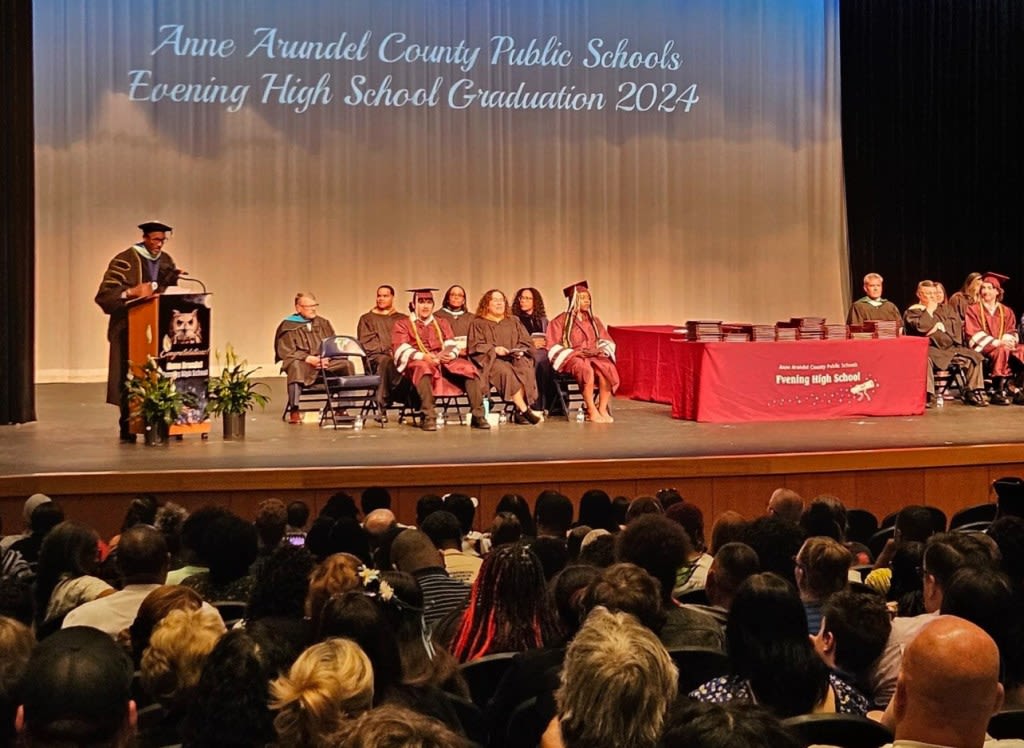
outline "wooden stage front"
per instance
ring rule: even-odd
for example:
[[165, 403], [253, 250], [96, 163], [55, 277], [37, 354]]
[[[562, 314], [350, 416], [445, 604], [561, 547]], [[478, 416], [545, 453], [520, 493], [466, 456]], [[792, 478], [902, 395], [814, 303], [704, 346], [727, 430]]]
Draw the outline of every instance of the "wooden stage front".
[[884, 514], [906, 503], [929, 503], [947, 511], [990, 499], [989, 482], [1002, 475], [1024, 475], [1024, 408], [1016, 406], [975, 409], [956, 403], [912, 417], [724, 425], [699, 424], [671, 419], [668, 405], [617, 400], [614, 424], [582, 424], [555, 418], [536, 427], [506, 425], [486, 433], [452, 425], [432, 434], [393, 421], [383, 430], [373, 423], [360, 432], [288, 425], [279, 419], [284, 393], [283, 379], [269, 379], [274, 406], [249, 418], [245, 442], [223, 442], [217, 422], [208, 442], [194, 436], [155, 449], [116, 441], [116, 408], [104, 404], [102, 384], [50, 384], [37, 387], [38, 422], [16, 426], [0, 426], [0, 512], [8, 533], [21, 527], [20, 508], [25, 496], [41, 491], [61, 500], [69, 517], [86, 520], [106, 534], [117, 530], [130, 495], [146, 491], [191, 507], [211, 502], [227, 504], [246, 517], [263, 497], [302, 498], [317, 506], [338, 489], [357, 493], [366, 486], [381, 485], [391, 488], [400, 520], [413, 521], [416, 498], [427, 492], [462, 491], [481, 498], [480, 525], [488, 524], [499, 496], [514, 491], [532, 499], [542, 488], [556, 487], [577, 502], [583, 491], [594, 487], [631, 497], [672, 486], [703, 509], [709, 519], [730, 508], [750, 517], [762, 513], [770, 491], [783, 485], [808, 496], [831, 492], [848, 504]]

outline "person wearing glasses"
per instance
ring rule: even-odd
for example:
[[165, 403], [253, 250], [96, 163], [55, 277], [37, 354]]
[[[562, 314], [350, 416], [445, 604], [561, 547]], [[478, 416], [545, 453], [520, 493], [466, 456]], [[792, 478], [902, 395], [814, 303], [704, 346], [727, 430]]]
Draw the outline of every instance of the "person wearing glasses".
[[311, 385], [317, 380], [319, 370], [329, 363], [318, 356], [322, 340], [335, 335], [334, 328], [328, 320], [318, 314], [319, 303], [311, 292], [298, 292], [294, 299], [295, 312], [287, 317], [279, 324], [274, 336], [275, 362], [280, 362], [281, 370], [287, 377], [288, 404], [287, 419], [290, 424], [300, 424], [302, 419], [299, 407], [300, 398], [303, 387]]

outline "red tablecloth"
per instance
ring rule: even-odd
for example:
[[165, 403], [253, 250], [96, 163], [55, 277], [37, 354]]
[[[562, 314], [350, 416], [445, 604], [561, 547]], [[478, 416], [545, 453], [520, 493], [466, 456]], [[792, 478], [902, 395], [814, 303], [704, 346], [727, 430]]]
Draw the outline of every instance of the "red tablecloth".
[[[675, 364], [672, 409], [673, 417], [706, 422], [728, 422], [823, 419], [863, 416], [913, 415], [923, 413], [925, 403], [928, 339], [921, 337], [905, 337], [889, 340], [842, 340], [748, 343], [699, 343], [673, 339], [670, 344]], [[668, 373], [661, 367], [660, 376]]]
[[671, 403], [673, 398], [673, 387], [674, 353], [669, 343], [673, 337], [679, 337], [679, 333], [672, 333], [678, 326], [668, 325], [652, 325], [648, 326], [635, 326], [609, 327], [609, 333], [616, 344], [616, 364], [620, 377], [620, 387], [616, 395], [633, 399], [666, 403]]

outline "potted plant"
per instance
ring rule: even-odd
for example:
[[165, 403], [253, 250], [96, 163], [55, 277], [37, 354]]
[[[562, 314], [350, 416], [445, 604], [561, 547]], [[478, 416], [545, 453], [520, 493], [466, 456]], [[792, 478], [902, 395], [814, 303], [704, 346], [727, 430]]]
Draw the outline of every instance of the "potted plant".
[[[222, 416], [224, 431], [224, 439], [241, 440], [245, 438], [245, 414], [259, 405], [262, 409], [269, 401], [269, 397], [258, 390], [266, 384], [252, 381], [252, 376], [260, 367], [246, 370], [247, 362], [239, 359], [232, 347], [228, 345], [224, 354], [224, 365], [218, 377], [211, 377], [208, 384], [207, 401], [207, 410], [212, 414]], [[217, 352], [214, 357], [220, 363], [221, 353]]]
[[166, 443], [170, 426], [182, 413], [187, 406], [194, 405], [194, 397], [187, 393], [178, 392], [175, 386], [174, 379], [165, 375], [160, 369], [157, 360], [150, 356], [142, 367], [137, 367], [130, 361], [126, 384], [132, 415], [142, 419], [145, 427], [145, 443], [150, 446]]

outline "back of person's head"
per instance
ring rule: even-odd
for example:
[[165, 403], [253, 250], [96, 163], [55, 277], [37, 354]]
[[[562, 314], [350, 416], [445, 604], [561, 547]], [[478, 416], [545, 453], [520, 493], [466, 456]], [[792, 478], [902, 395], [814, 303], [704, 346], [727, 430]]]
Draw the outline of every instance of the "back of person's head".
[[286, 675], [281, 675], [270, 684], [271, 706], [277, 713], [274, 723], [279, 745], [314, 746], [323, 744], [325, 738], [339, 726], [343, 720], [355, 717], [371, 708], [373, 700], [373, 670], [370, 661], [357, 644], [347, 639], [334, 638], [311, 646], [300, 655]]
[[229, 510], [221, 506], [204, 506], [192, 512], [184, 521], [181, 532], [181, 540], [182, 548], [190, 562], [205, 566], [207, 561], [204, 555], [206, 534], [211, 524], [217, 519], [230, 514]]
[[55, 501], [51, 501], [40, 504], [34, 508], [31, 515], [29, 524], [31, 533], [34, 535], [44, 536], [59, 524], [64, 521], [65, 517], [62, 507]]
[[852, 561], [852, 555], [841, 543], [829, 537], [811, 537], [803, 543], [796, 557], [796, 578], [800, 592], [814, 600], [821, 600], [847, 586], [849, 568]]
[[58, 524], [45, 536], [40, 549], [34, 591], [37, 623], [42, 623], [47, 610], [50, 597], [55, 587], [62, 578], [73, 578], [93, 573], [96, 569], [99, 537], [93, 529], [81, 523], [69, 520]]
[[155, 496], [144, 494], [131, 499], [130, 503], [121, 526], [122, 533], [128, 529], [139, 524], [154, 525], [159, 504]]
[[638, 621], [656, 634], [660, 632], [666, 620], [666, 616], [662, 604], [661, 586], [657, 580], [637, 565], [629, 563], [617, 563], [603, 570], [598, 578], [592, 582], [587, 590], [583, 605], [589, 611], [599, 606], [613, 612], [620, 611], [634, 616]]
[[746, 528], [740, 540], [754, 549], [758, 556], [762, 571], [775, 573], [795, 585], [795, 568], [793, 559], [800, 549], [804, 539], [803, 532], [797, 524], [777, 516], [765, 516], [753, 520]]
[[999, 549], [1001, 558], [1000, 565], [1003, 571], [1007, 574], [1015, 588], [1020, 591], [1024, 591], [1024, 518], [1012, 516], [998, 518], [989, 528], [987, 533], [996, 543]]
[[807, 537], [827, 537], [840, 542], [844, 541], [846, 516], [845, 508], [842, 508], [841, 514], [836, 511], [836, 505], [815, 498], [800, 516], [799, 525]]
[[802, 744], [769, 711], [758, 705], [735, 702], [722, 704], [693, 702], [682, 702], [670, 713], [657, 748], [802, 748]]
[[837, 592], [826, 599], [822, 607], [822, 632], [826, 641], [821, 644], [831, 648], [837, 667], [845, 672], [858, 677], [869, 669], [883, 652], [892, 628], [891, 620], [884, 600], [880, 595], [865, 588], [857, 588]]
[[301, 500], [293, 500], [287, 506], [287, 524], [292, 527], [298, 529], [304, 529], [309, 521], [310, 509], [307, 503]]
[[514, 513], [502, 511], [496, 514], [490, 532], [492, 548], [511, 543], [519, 542], [523, 536], [523, 532], [522, 525], [518, 517]]
[[347, 492], [341, 491], [332, 495], [321, 510], [318, 516], [323, 517], [329, 517], [336, 520], [341, 518], [358, 519], [359, 513], [354, 498]]
[[726, 628], [727, 646], [731, 669], [734, 674], [748, 681], [757, 701], [768, 707], [780, 718], [808, 713], [826, 697], [828, 686], [828, 669], [815, 652], [808, 636], [805, 611], [795, 588], [783, 578], [773, 573], [759, 573], [748, 578], [737, 591], [730, 609]]
[[272, 655], [273, 643], [244, 629], [235, 629], [222, 636], [208, 655], [181, 728], [185, 744], [196, 746], [227, 746], [236, 747], [264, 745], [274, 740], [273, 716], [269, 708], [269, 682], [278, 675]]
[[117, 550], [117, 565], [125, 584], [142, 583], [163, 583], [165, 579], [169, 560], [167, 545], [164, 536], [154, 527], [138, 523], [122, 533]]
[[931, 514], [927, 507], [919, 505], [908, 505], [899, 510], [895, 520], [895, 528], [900, 542], [926, 542], [934, 532], [934, 528]]
[[424, 532], [414, 529], [407, 529], [399, 534], [392, 543], [391, 552], [391, 562], [396, 570], [414, 574], [422, 569], [444, 567], [443, 561], [437, 548], [431, 540]]
[[667, 513], [668, 509], [673, 506], [684, 502], [684, 498], [676, 488], [662, 488], [656, 492], [655, 497], [659, 502]]
[[625, 520], [625, 524], [627, 525], [644, 515], [664, 515], [665, 511], [661, 503], [655, 498], [651, 496], [638, 496], [631, 501], [626, 511]]
[[767, 514], [786, 520], [793, 523], [798, 523], [803, 512], [804, 499], [795, 491], [784, 488], [777, 488], [770, 497], [767, 508]]
[[699, 507], [694, 504], [681, 502], [670, 505], [666, 510], [666, 517], [682, 526], [687, 533], [694, 550], [704, 552], [707, 548], [704, 533], [704, 519], [703, 514]]
[[1024, 478], [1012, 476], [1005, 476], [993, 481], [992, 486], [997, 498], [998, 517], [1008, 516], [1024, 516]]
[[545, 490], [540, 493], [535, 501], [534, 516], [537, 532], [558, 537], [564, 537], [572, 525], [573, 517], [573, 505], [567, 496], [555, 490]]
[[982, 746], [990, 716], [1001, 708], [1004, 692], [998, 681], [999, 655], [995, 642], [979, 626], [954, 616], [940, 616], [922, 629], [905, 648], [892, 706], [895, 722], [895, 739], [949, 745]]
[[465, 494], [459, 493], [450, 493], [444, 496], [444, 509], [452, 514], [458, 519], [463, 535], [468, 534], [473, 528], [475, 517], [476, 505], [473, 498]]
[[318, 640], [340, 637], [350, 639], [359, 645], [372, 664], [374, 675], [374, 703], [379, 704], [390, 696], [394, 688], [403, 682], [404, 676], [396, 634], [383, 612], [381, 602], [369, 597], [361, 591], [352, 591], [331, 598], [324, 607], [320, 618], [317, 636]]
[[922, 559], [922, 576], [925, 582], [925, 604], [930, 613], [941, 605], [941, 596], [953, 574], [963, 567], [976, 567], [992, 570], [998, 568], [998, 561], [990, 545], [969, 533], [952, 532], [935, 534], [928, 538]]
[[31, 626], [34, 621], [34, 606], [32, 585], [26, 578], [7, 577], [0, 579], [0, 615], [19, 621], [27, 626]]
[[714, 556], [723, 545], [732, 542], [742, 542], [748, 523], [742, 515], [732, 510], [725, 510], [715, 521], [712, 528], [710, 553]]
[[372, 545], [376, 547], [381, 539], [385, 537], [391, 530], [397, 526], [397, 518], [391, 510], [386, 508], [377, 508], [366, 514], [363, 525], [366, 533]]
[[272, 498], [261, 501], [258, 505], [254, 523], [256, 527], [260, 543], [265, 549], [272, 549], [282, 542], [288, 522], [288, 515], [287, 506], [279, 499]]
[[141, 660], [142, 685], [152, 697], [167, 706], [182, 705], [190, 699], [198, 683], [206, 658], [226, 631], [223, 621], [215, 611], [205, 608], [177, 608], [168, 612], [155, 626]]
[[581, 564], [574, 564], [566, 567], [550, 581], [549, 586], [556, 614], [565, 639], [571, 639], [579, 629], [589, 610], [585, 603], [587, 592], [591, 584], [600, 577], [600, 570], [595, 567]]
[[463, 532], [458, 518], [451, 511], [443, 510], [432, 513], [422, 523], [420, 529], [428, 536], [438, 550], [451, 549], [461, 550]]
[[1021, 615], [1014, 591], [1008, 578], [1000, 572], [991, 569], [967, 566], [956, 571], [948, 581], [944, 590], [940, 611], [944, 615], [953, 615], [971, 622], [983, 629], [996, 643], [1002, 653], [1011, 654], [1010, 650], [1021, 646], [1014, 640], [1021, 620]]
[[664, 647], [654, 634], [629, 614], [598, 608], [592, 611], [567, 650], [556, 700], [562, 738], [565, 748], [577, 748], [581, 746], [630, 746], [634, 748], [654, 747], [664, 720], [677, 694], [678, 672]]
[[229, 513], [212, 520], [204, 536], [202, 553], [209, 566], [210, 580], [217, 585], [224, 585], [246, 576], [251, 565], [258, 556], [258, 541], [255, 527], [236, 515]]
[[439, 495], [433, 494], [426, 494], [417, 499], [416, 509], [417, 525], [421, 525], [425, 518], [434, 512], [444, 508], [444, 501]]
[[577, 524], [568, 534], [566, 540], [566, 547], [568, 555], [568, 563], [575, 563], [578, 559], [583, 540], [592, 530], [590, 526]]
[[387, 488], [378, 486], [365, 488], [361, 494], [360, 503], [364, 517], [373, 511], [379, 509], [391, 509], [391, 495]]
[[582, 494], [579, 506], [578, 523], [596, 529], [605, 529], [611, 531], [618, 528], [611, 522], [611, 499], [605, 491], [598, 489], [591, 489]]
[[278, 546], [259, 569], [255, 577], [249, 599], [246, 617], [251, 621], [267, 617], [282, 617], [300, 619], [304, 616], [304, 606], [308, 593], [310, 576], [315, 566], [315, 560], [304, 547], [287, 544]]
[[181, 534], [185, 521], [188, 517], [188, 511], [182, 506], [173, 502], [167, 502], [158, 508], [154, 522], [154, 526], [164, 537], [168, 551], [172, 558], [172, 568], [174, 568], [173, 563], [181, 555]]
[[686, 560], [692, 549], [687, 535], [681, 526], [659, 514], [648, 514], [630, 521], [616, 538], [615, 555], [616, 561], [632, 563], [642, 568], [660, 583], [663, 603], [669, 603], [677, 572]]
[[441, 722], [406, 708], [392, 704], [385, 704], [366, 712], [354, 720], [346, 721], [325, 743], [338, 748], [469, 748], [470, 744], [466, 738], [453, 732]]
[[531, 509], [525, 497], [519, 494], [510, 493], [504, 495], [500, 498], [495, 510], [495, 515], [505, 512], [513, 514], [518, 518], [522, 529], [522, 537], [536, 537], [536, 528]]
[[615, 562], [615, 536], [607, 531], [593, 530], [582, 542], [578, 562], [600, 568], [606, 568]]
[[36, 642], [31, 630], [25, 623], [0, 615], [0, 692], [0, 745], [11, 745], [14, 737], [14, 726], [17, 704], [15, 696]]
[[204, 602], [197, 592], [191, 588], [180, 585], [163, 585], [149, 592], [141, 603], [135, 618], [127, 631], [134, 661], [139, 664], [144, 651], [149, 645], [153, 629], [173, 610], [198, 610]]
[[70, 745], [105, 746], [126, 745], [132, 733], [130, 704], [133, 669], [129, 658], [108, 634], [91, 627], [71, 627], [57, 632], [40, 642], [32, 654], [23, 675], [18, 695], [22, 708], [25, 736], [29, 745]]
[[612, 498], [611, 519], [614, 526], [610, 531], [615, 532], [626, 523], [626, 513], [630, 504], [631, 500], [625, 496], [619, 495]]
[[335, 553], [349, 553], [359, 558], [366, 564], [370, 564], [372, 559], [369, 537], [363, 527], [356, 519], [349, 517], [341, 517], [331, 525], [327, 534], [327, 555]]
[[350, 554], [340, 553], [329, 556], [322, 562], [314, 567], [309, 576], [308, 588], [305, 606], [305, 616], [315, 624], [319, 619], [323, 608], [329, 598], [360, 587], [359, 571], [362, 566], [361, 560]]
[[566, 566], [569, 561], [567, 542], [564, 538], [552, 537], [539, 537], [529, 546], [540, 561], [542, 566], [545, 580], [549, 580]]
[[715, 556], [708, 574], [707, 588], [713, 604], [728, 608], [740, 585], [750, 576], [760, 571], [760, 563], [756, 552], [748, 545], [738, 542], [731, 542], [721, 546]]

